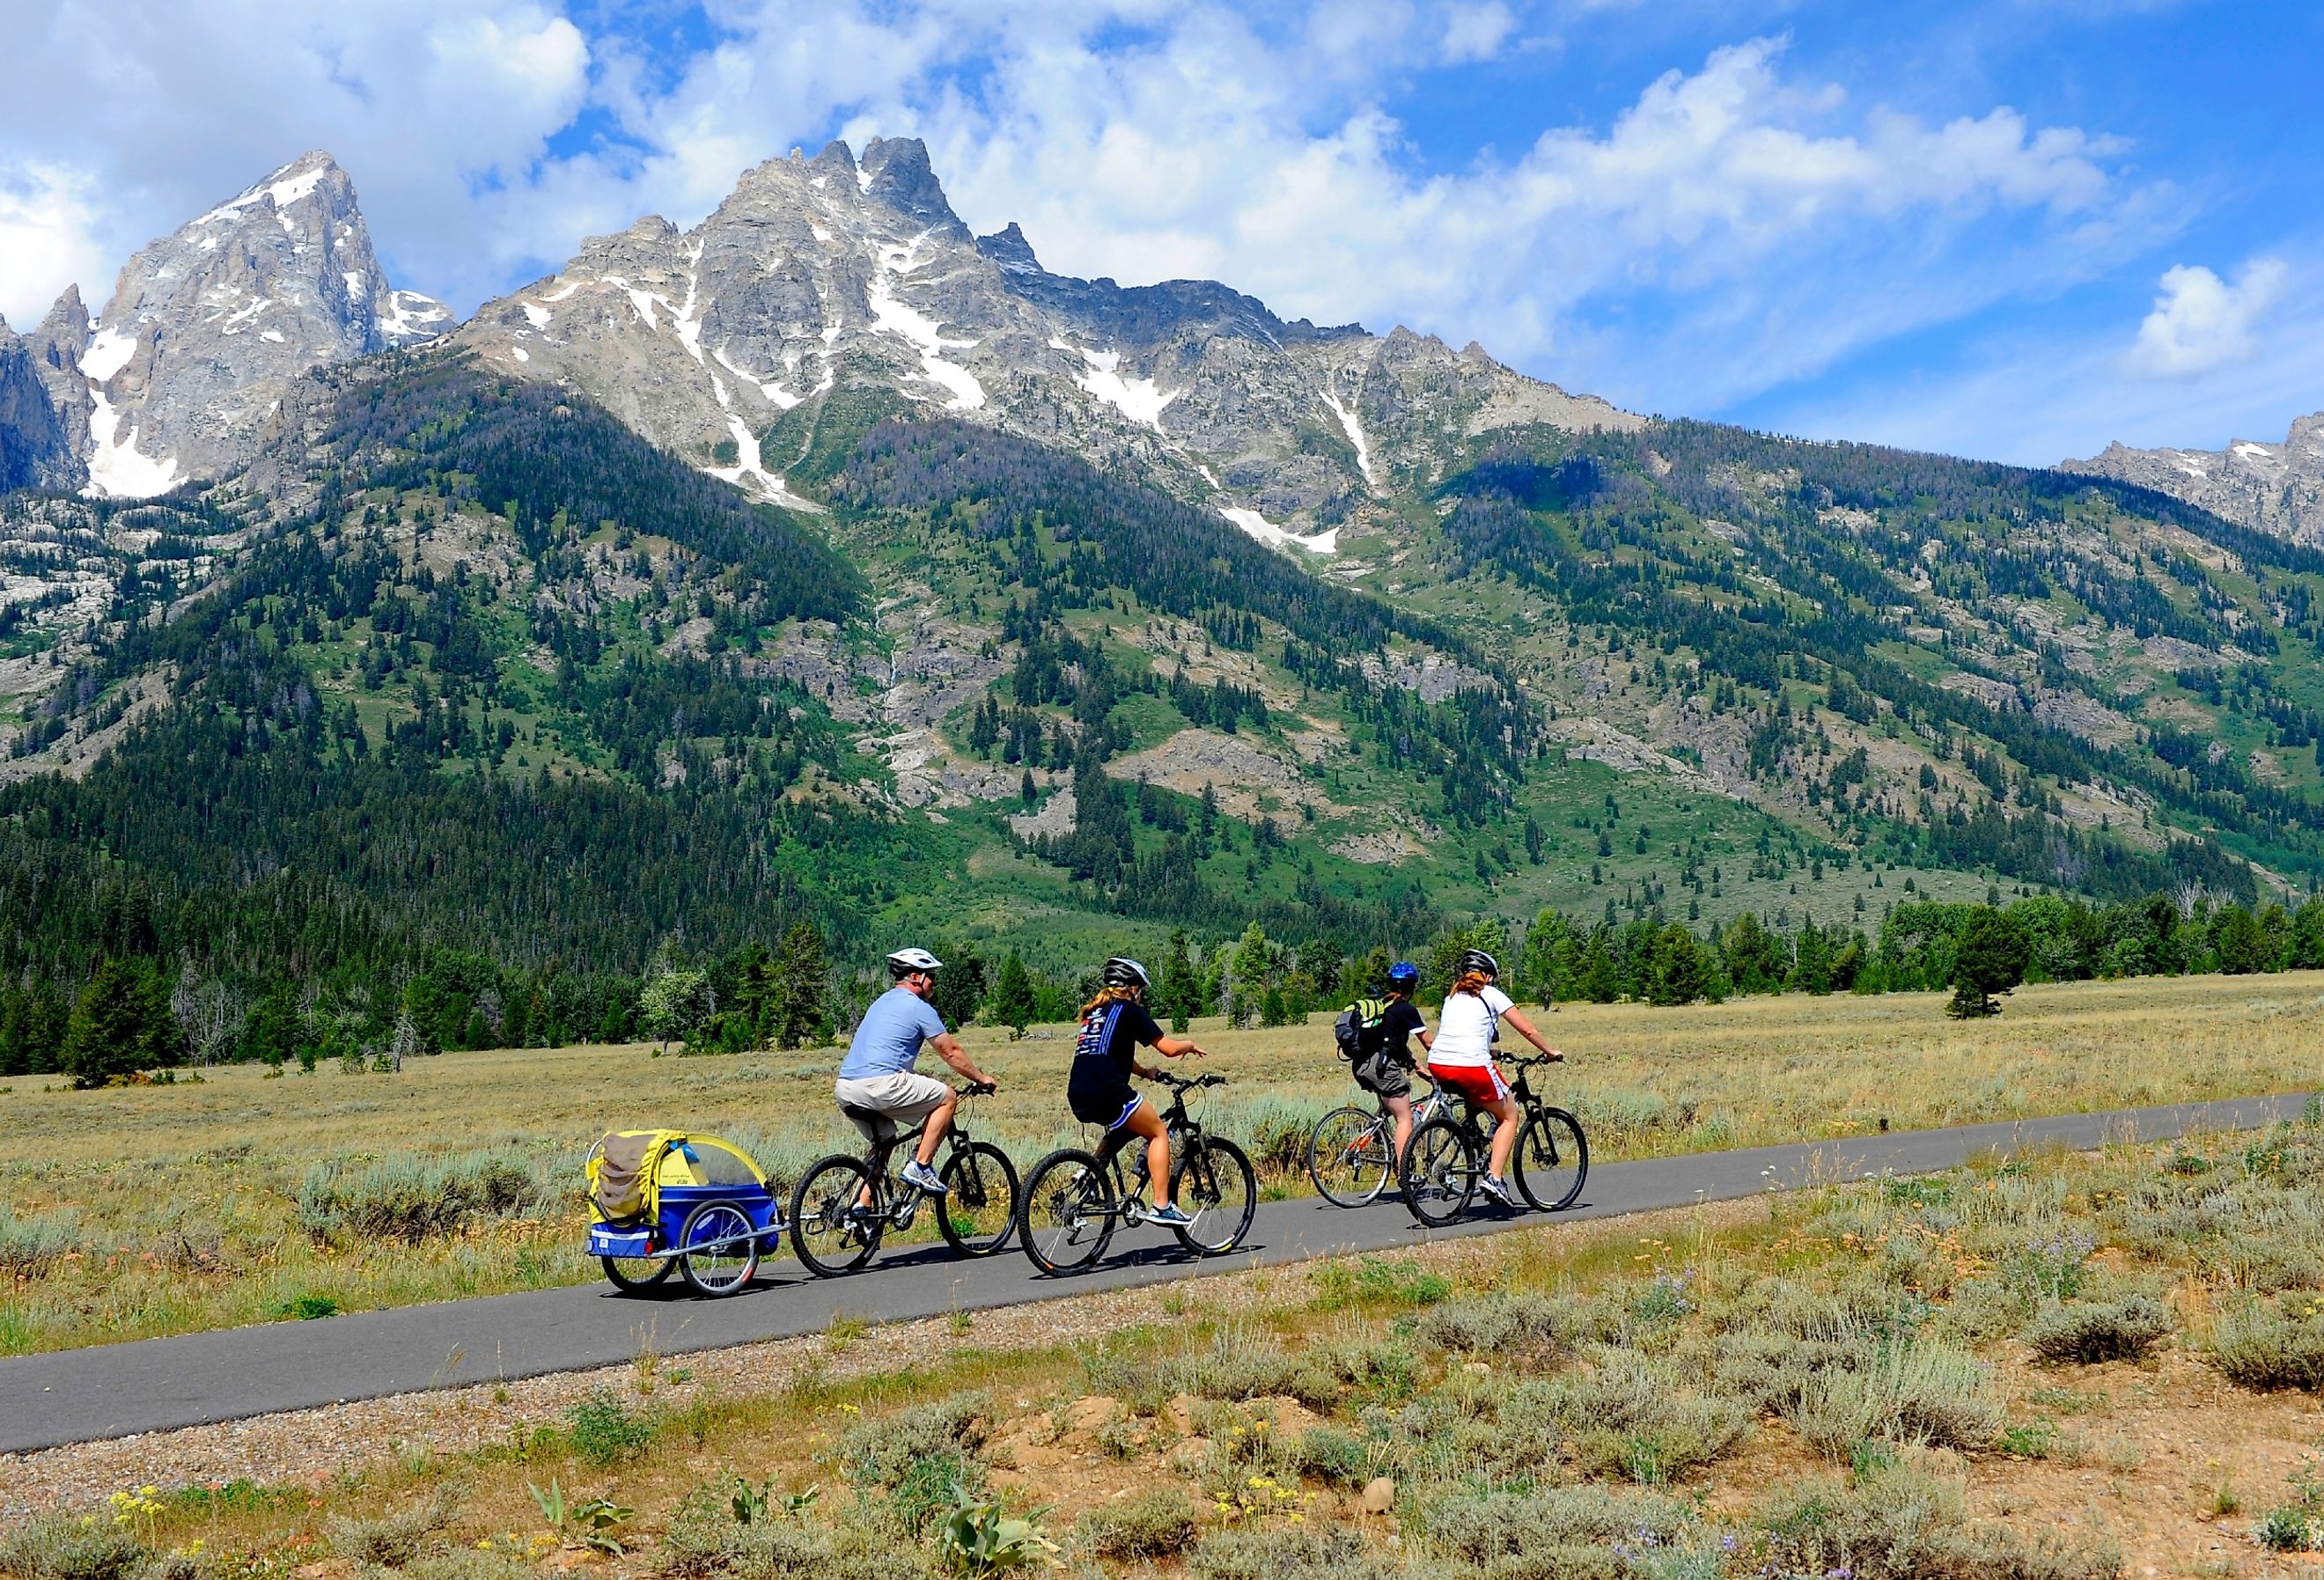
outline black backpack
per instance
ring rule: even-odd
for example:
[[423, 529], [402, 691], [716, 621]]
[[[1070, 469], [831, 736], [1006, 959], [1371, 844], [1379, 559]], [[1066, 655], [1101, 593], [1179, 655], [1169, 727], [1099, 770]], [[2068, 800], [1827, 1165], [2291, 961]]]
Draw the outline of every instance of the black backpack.
[[1342, 1011], [1333, 1022], [1333, 1033], [1338, 1054], [1343, 1059], [1352, 1062], [1369, 1055], [1375, 1032], [1381, 1028], [1388, 1003], [1379, 999], [1360, 999]]

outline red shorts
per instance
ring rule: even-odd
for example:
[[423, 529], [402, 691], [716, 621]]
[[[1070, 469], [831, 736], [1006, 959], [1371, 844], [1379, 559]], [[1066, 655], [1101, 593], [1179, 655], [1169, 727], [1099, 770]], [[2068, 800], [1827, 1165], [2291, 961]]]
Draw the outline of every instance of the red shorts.
[[1480, 1105], [1500, 1102], [1511, 1096], [1510, 1089], [1495, 1065], [1471, 1066], [1443, 1065], [1432, 1062], [1428, 1067], [1429, 1076], [1450, 1095]]

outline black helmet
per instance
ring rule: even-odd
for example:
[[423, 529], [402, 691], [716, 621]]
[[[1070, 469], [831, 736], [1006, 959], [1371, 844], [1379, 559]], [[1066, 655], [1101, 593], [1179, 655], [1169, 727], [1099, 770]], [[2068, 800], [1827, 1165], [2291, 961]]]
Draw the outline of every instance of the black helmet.
[[1126, 956], [1116, 956], [1107, 959], [1102, 969], [1102, 985], [1109, 988], [1128, 987], [1142, 992], [1150, 988], [1150, 979], [1145, 967], [1136, 960]]
[[1462, 953], [1458, 962], [1456, 975], [1466, 975], [1474, 973], [1481, 974], [1489, 978], [1497, 978], [1499, 974], [1498, 961], [1491, 955], [1480, 949], [1470, 948]]

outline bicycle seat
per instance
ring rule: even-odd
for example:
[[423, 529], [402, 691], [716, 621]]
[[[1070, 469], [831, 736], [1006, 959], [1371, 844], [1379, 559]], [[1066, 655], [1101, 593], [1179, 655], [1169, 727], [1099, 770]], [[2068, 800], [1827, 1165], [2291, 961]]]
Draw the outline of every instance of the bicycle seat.
[[890, 1122], [890, 1116], [876, 1110], [852, 1104], [841, 1103], [839, 1106], [844, 1117], [861, 1126], [875, 1126]]

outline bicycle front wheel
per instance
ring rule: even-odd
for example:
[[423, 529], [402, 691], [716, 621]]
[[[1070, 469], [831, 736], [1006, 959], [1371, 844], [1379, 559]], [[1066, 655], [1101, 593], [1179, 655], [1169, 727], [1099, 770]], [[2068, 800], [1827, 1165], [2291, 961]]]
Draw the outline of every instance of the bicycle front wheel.
[[1177, 1204], [1194, 1220], [1190, 1225], [1173, 1230], [1183, 1245], [1204, 1257], [1230, 1252], [1242, 1241], [1255, 1217], [1258, 1192], [1254, 1169], [1246, 1154], [1234, 1142], [1206, 1136], [1185, 1157], [1175, 1172]]
[[747, 1212], [733, 1202], [710, 1202], [697, 1208], [687, 1220], [680, 1235], [681, 1245], [706, 1247], [701, 1251], [688, 1250], [680, 1260], [685, 1280], [698, 1293], [713, 1297], [730, 1295], [743, 1288], [757, 1271], [760, 1252], [756, 1228]]
[[1451, 1224], [1465, 1211], [1475, 1192], [1480, 1173], [1474, 1141], [1466, 1126], [1448, 1116], [1439, 1116], [1420, 1126], [1408, 1143], [1401, 1171], [1401, 1186], [1406, 1204], [1417, 1220], [1425, 1226], [1437, 1227]]
[[1555, 1213], [1571, 1206], [1582, 1191], [1589, 1166], [1586, 1137], [1573, 1114], [1553, 1106], [1535, 1113], [1520, 1137], [1516, 1155], [1515, 1183], [1526, 1201], [1536, 1209]]
[[1351, 1208], [1370, 1205], [1384, 1189], [1391, 1171], [1390, 1146], [1392, 1135], [1387, 1121], [1364, 1108], [1350, 1105], [1335, 1109], [1319, 1120], [1311, 1132], [1307, 1150], [1307, 1170], [1320, 1195], [1337, 1206]]
[[870, 1169], [862, 1160], [844, 1154], [834, 1154], [815, 1164], [802, 1178], [793, 1198], [790, 1230], [793, 1247], [802, 1264], [819, 1277], [841, 1276], [860, 1270], [876, 1251], [885, 1226], [874, 1191], [872, 1206], [861, 1206], [863, 1194], [874, 1183]]
[[1018, 1211], [1019, 1182], [1012, 1164], [1001, 1150], [988, 1142], [973, 1142], [954, 1152], [939, 1172], [948, 1192], [936, 1204], [940, 1229], [953, 1250], [968, 1256], [987, 1256], [1004, 1247], [1014, 1230]]

